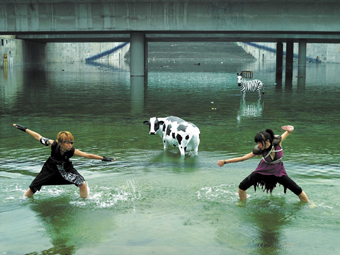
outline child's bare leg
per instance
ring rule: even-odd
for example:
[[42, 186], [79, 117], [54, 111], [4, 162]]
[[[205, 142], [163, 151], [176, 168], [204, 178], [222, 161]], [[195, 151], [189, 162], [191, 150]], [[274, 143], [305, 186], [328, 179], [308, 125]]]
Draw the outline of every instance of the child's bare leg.
[[87, 186], [86, 185], [85, 180], [81, 186], [79, 186], [80, 192], [80, 197], [85, 198], [87, 198], [88, 194]]
[[305, 192], [303, 190], [300, 194], [299, 196], [298, 194], [298, 196], [300, 200], [301, 201], [305, 202], [309, 202], [309, 200]]
[[247, 198], [246, 191], [239, 189], [239, 197], [241, 200], [245, 200]]
[[32, 192], [30, 188], [29, 187], [24, 196], [29, 197], [33, 197], [34, 193]]

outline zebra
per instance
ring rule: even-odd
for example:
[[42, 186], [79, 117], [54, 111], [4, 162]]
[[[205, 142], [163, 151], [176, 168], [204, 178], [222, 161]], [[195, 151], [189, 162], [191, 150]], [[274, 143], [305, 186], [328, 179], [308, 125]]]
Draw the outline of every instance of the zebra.
[[238, 86], [242, 87], [240, 88], [243, 98], [245, 98], [246, 92], [249, 91], [257, 92], [258, 94], [258, 98], [261, 99], [261, 91], [260, 91], [262, 88], [263, 92], [262, 92], [264, 95], [264, 87], [263, 83], [259, 80], [256, 79], [254, 80], [247, 81], [243, 80], [242, 73], [237, 73], [238, 82]]

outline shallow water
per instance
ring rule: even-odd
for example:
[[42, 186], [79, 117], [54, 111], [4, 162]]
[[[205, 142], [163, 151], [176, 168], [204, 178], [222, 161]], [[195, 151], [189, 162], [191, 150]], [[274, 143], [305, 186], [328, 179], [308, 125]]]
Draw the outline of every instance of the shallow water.
[[[276, 82], [274, 63], [253, 62], [217, 63], [207, 59], [198, 66], [186, 61], [150, 62], [147, 83], [140, 79], [132, 79], [123, 66], [72, 64], [50, 64], [44, 67], [17, 67], [0, 71], [1, 97], [0, 110], [1, 145], [0, 152], [0, 250], [2, 254], [317, 254], [324, 252], [334, 254], [340, 250], [338, 239], [340, 232], [340, 186], [339, 107], [340, 84], [338, 74], [339, 64], [308, 64], [306, 81], [296, 78], [298, 70], [294, 70], [293, 81]], [[255, 132], [271, 127], [277, 135], [282, 133], [280, 127], [286, 124], [295, 125], [295, 130], [284, 143], [284, 161], [287, 172], [304, 190], [312, 202], [308, 204], [300, 203], [295, 195], [289, 191], [284, 195], [282, 187], [276, 187], [272, 195], [249, 189], [247, 203], [239, 203], [237, 192], [239, 182], [255, 169], [260, 159], [256, 158], [221, 168], [216, 164], [217, 160], [244, 155], [252, 150]], [[28, 135], [12, 127], [12, 123], [19, 123], [53, 140], [60, 130], [69, 130], [75, 137], [75, 147], [83, 151], [117, 158], [116, 162], [104, 162], [73, 157], [73, 164], [86, 179], [90, 191], [88, 199], [81, 199], [75, 186], [46, 186], [30, 200], [22, 196], [49, 156], [50, 150]], [[148, 136], [148, 128], [142, 122], [153, 116], [165, 117], [171, 115], [177, 116], [196, 124], [202, 130], [198, 157], [188, 153], [183, 159], [176, 148], [163, 152], [160, 136]], [[254, 93], [248, 93], [244, 102], [241, 98], [237, 85], [236, 72], [253, 69], [255, 77], [265, 83], [265, 94], [260, 102]]]

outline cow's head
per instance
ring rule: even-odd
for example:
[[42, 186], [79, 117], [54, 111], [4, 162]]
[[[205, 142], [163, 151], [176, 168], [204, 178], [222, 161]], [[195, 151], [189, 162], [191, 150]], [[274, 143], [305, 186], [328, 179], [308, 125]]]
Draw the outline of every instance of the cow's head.
[[242, 73], [238, 74], [240, 73], [237, 73], [238, 85], [239, 86], [241, 86], [242, 80], [243, 80]]
[[159, 121], [157, 117], [154, 117], [150, 118], [150, 120], [142, 122], [144, 123], [142, 124], [149, 125], [149, 134], [152, 135], [154, 135], [159, 132], [158, 131], [162, 132], [162, 130], [164, 123], [163, 121]]

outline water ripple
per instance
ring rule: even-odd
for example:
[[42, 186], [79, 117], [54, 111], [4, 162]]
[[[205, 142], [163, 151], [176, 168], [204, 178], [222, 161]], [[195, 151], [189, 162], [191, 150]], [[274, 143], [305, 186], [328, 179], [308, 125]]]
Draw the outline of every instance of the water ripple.
[[74, 201], [69, 202], [76, 206], [83, 207], [102, 208], [109, 208], [116, 207], [121, 202], [127, 202], [121, 206], [124, 208], [135, 208], [134, 201], [142, 199], [142, 196], [137, 183], [133, 180], [128, 180], [124, 186], [118, 188], [116, 187], [110, 187], [96, 186], [92, 187], [88, 185], [89, 195], [87, 199], [81, 199]]
[[209, 187], [204, 187], [197, 191], [196, 192], [196, 196], [198, 200], [213, 202], [221, 203], [225, 203], [234, 202], [238, 200], [238, 196], [236, 192], [235, 193], [236, 188], [232, 185], [223, 184], [221, 185]]

